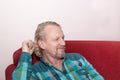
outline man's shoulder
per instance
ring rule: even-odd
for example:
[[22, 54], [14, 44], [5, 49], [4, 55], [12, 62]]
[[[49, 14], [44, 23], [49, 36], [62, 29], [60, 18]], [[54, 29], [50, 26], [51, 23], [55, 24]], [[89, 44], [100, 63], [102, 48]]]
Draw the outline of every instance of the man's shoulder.
[[68, 59], [74, 60], [78, 60], [84, 57], [79, 53], [66, 53], [65, 57]]

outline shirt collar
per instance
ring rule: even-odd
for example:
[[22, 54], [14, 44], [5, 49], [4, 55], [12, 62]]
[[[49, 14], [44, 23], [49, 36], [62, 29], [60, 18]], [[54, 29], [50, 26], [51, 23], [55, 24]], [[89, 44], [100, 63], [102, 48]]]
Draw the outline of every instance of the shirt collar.
[[[52, 65], [44, 61], [44, 57], [42, 55], [40, 58], [40, 61], [46, 64], [47, 65]], [[64, 57], [63, 64], [68, 58], [66, 57], [66, 53]]]

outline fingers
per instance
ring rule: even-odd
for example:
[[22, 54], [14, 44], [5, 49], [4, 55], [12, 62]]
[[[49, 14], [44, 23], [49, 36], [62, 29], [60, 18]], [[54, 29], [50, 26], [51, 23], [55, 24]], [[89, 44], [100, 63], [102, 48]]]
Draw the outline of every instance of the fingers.
[[34, 49], [34, 42], [31, 40], [25, 40], [27, 41], [23, 41], [22, 44], [22, 51], [27, 52], [31, 54], [33, 53]]
[[27, 41], [26, 42], [28, 47], [31, 49], [34, 47], [34, 43], [30, 40], [29, 40]]

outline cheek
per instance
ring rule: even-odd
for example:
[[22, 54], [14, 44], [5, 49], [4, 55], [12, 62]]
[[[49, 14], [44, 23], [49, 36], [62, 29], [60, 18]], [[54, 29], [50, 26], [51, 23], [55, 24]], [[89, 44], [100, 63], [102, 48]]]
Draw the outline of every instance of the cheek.
[[58, 49], [56, 45], [51, 45], [47, 48], [52, 51], [57, 51]]
[[53, 42], [54, 43], [50, 43], [46, 45], [47, 49], [51, 51], [57, 51], [59, 46], [57, 43]]
[[59, 45], [55, 43], [53, 43], [53, 45], [52, 43], [50, 47], [54, 49], [57, 49]]

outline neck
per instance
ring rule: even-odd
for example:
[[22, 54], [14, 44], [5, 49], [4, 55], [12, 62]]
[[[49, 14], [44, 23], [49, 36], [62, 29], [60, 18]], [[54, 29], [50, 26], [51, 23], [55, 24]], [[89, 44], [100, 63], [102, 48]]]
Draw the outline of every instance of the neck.
[[49, 58], [51, 57], [44, 56], [44, 61], [52, 65], [61, 70], [62, 70], [62, 65], [63, 59]]

